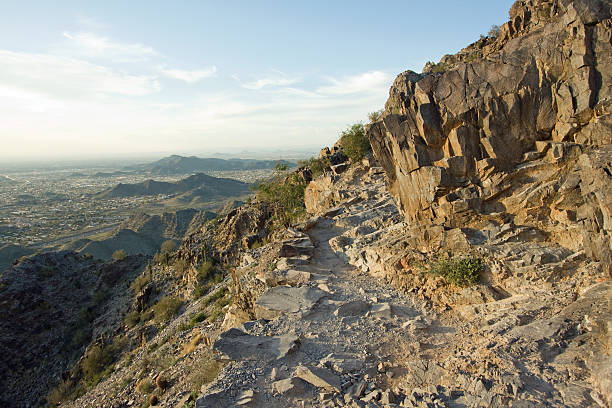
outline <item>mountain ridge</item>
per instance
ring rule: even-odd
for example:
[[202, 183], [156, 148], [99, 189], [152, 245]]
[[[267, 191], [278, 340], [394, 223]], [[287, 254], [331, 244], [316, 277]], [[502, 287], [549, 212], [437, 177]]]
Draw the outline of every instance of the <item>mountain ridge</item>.
[[127, 169], [135, 169], [143, 171], [147, 171], [152, 174], [160, 175], [181, 174], [208, 171], [254, 170], [269, 169], [274, 169], [277, 164], [280, 163], [289, 167], [296, 167], [295, 163], [283, 160], [236, 159], [204, 158], [193, 156], [188, 156], [172, 155], [154, 162], [140, 165], [127, 167]]

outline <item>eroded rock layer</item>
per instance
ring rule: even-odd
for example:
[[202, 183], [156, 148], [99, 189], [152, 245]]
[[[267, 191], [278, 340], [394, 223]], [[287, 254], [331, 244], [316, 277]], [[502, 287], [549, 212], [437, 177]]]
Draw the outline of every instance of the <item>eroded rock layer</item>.
[[537, 228], [542, 235], [574, 250], [585, 248], [588, 255], [610, 267], [610, 228], [612, 171], [611, 162], [612, 122], [610, 114], [612, 101], [612, 35], [611, 2], [602, 0], [580, 1], [541, 1], [517, 1], [510, 11], [511, 21], [502, 26], [497, 39], [483, 42], [481, 50], [464, 50], [454, 58], [444, 57], [449, 69], [442, 73], [419, 74], [409, 71], [400, 74], [392, 86], [382, 119], [369, 126], [368, 133], [375, 155], [388, 175], [391, 194], [409, 224], [482, 229], [492, 222], [491, 217]]

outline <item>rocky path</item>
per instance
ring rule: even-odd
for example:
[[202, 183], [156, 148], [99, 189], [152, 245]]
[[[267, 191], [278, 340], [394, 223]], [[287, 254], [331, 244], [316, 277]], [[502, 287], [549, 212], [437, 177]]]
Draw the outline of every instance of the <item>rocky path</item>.
[[270, 320], [259, 319], [225, 333], [215, 345], [217, 350], [225, 353], [232, 361], [211, 386], [207, 395], [198, 400], [198, 407], [239, 404], [255, 407], [336, 406], [391, 406], [403, 402], [405, 395], [399, 395], [399, 381], [411, 368], [416, 376], [420, 367], [408, 367], [397, 363], [407, 361], [419, 343], [414, 341], [418, 331], [428, 327], [430, 320], [410, 298], [383, 282], [379, 281], [350, 265], [333, 251], [328, 242], [346, 231], [329, 218], [321, 218], [309, 234], [315, 248], [309, 264], [300, 267], [300, 272], [311, 273], [311, 280], [296, 286], [278, 286], [270, 289], [259, 298], [256, 307], [259, 315], [277, 318]]

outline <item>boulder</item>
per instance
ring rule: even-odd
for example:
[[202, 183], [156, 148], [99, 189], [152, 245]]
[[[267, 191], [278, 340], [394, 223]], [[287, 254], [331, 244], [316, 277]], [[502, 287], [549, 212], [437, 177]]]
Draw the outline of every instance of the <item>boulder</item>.
[[213, 348], [224, 355], [231, 360], [258, 360], [269, 361], [283, 358], [289, 353], [297, 349], [299, 343], [297, 336], [293, 335], [271, 336], [260, 336], [250, 335], [239, 329], [233, 328], [221, 334], [218, 340], [214, 343]]
[[341, 390], [341, 384], [340, 377], [334, 373], [322, 367], [314, 367], [298, 366], [295, 370], [295, 376], [319, 388], [331, 391], [340, 392]]
[[284, 313], [304, 314], [310, 311], [319, 300], [327, 294], [322, 290], [304, 286], [302, 287], [278, 286], [268, 290], [259, 297], [255, 303], [254, 310], [257, 318], [272, 319]]

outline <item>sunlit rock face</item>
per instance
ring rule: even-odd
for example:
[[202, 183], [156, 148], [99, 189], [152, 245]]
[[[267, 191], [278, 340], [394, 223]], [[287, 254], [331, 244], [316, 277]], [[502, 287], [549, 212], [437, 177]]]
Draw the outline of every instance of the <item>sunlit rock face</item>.
[[422, 74], [407, 71], [399, 75], [392, 86], [382, 119], [368, 126], [368, 133], [375, 155], [389, 177], [390, 191], [406, 220], [413, 224], [434, 224], [452, 227], [465, 227], [482, 222], [481, 215], [503, 213], [516, 223], [538, 225], [549, 234], [556, 234], [561, 243], [574, 248], [583, 245], [598, 259], [610, 259], [610, 207], [610, 145], [612, 138], [612, 43], [611, 3], [607, 1], [517, 1], [510, 10], [511, 20], [502, 26], [497, 37], [480, 40], [453, 56], [444, 56], [435, 74], [428, 63], [428, 73]]

